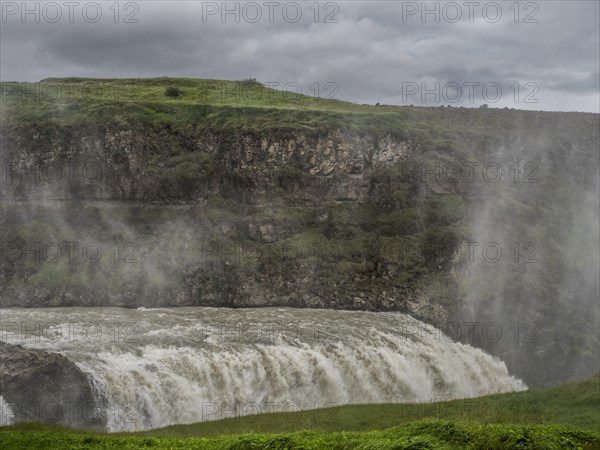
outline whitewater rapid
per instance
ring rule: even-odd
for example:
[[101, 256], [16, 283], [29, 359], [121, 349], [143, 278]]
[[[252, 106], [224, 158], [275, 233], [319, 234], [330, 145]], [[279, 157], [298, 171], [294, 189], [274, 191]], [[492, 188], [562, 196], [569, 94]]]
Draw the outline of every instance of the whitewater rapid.
[[359, 312], [282, 308], [236, 309], [189, 307], [128, 310], [116, 308], [71, 308], [3, 309], [0, 341], [61, 353], [75, 363], [91, 378], [97, 402], [106, 414], [108, 431], [138, 430], [263, 412], [304, 410], [334, 405], [358, 403], [423, 402], [461, 398], [525, 389], [524, 384], [510, 375], [502, 361], [468, 345], [453, 342], [438, 330], [402, 313], [392, 312]]

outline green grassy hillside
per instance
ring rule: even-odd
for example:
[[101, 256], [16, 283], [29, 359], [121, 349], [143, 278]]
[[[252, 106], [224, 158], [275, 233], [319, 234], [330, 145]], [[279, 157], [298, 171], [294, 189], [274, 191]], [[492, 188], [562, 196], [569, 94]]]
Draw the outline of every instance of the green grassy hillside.
[[[162, 78], [150, 79], [63, 79], [51, 78], [38, 83], [2, 83], [2, 93], [7, 105], [2, 118], [12, 125], [27, 124], [34, 121], [41, 126], [96, 125], [108, 123], [137, 129], [140, 125], [156, 127], [169, 126], [190, 131], [246, 131], [260, 133], [271, 131], [292, 131], [317, 132], [342, 126], [353, 129], [394, 130], [407, 118], [417, 119], [419, 115], [404, 108], [400, 115], [397, 108], [391, 108], [357, 105], [352, 103], [298, 94], [291, 88], [286, 91], [271, 89], [257, 82]], [[174, 98], [165, 94], [168, 87], [177, 87], [181, 93]]]
[[[453, 127], [460, 126], [460, 133], [495, 136], [499, 130], [518, 125], [526, 117], [537, 122], [552, 121], [560, 114], [562, 125], [555, 131], [584, 126], [595, 120], [596, 115], [585, 113], [560, 113], [498, 109], [411, 107], [362, 105], [326, 97], [332, 94], [332, 90], [323, 90], [318, 97], [314, 91], [297, 94], [294, 87], [264, 85], [255, 81], [233, 81], [162, 77], [158, 78], [132, 79], [49, 78], [36, 83], [0, 82], [1, 105], [1, 121], [11, 127], [35, 123], [40, 128], [47, 126], [119, 126], [135, 129], [148, 126], [159, 129], [166, 126], [191, 133], [202, 132], [236, 131], [255, 133], [300, 131], [307, 133], [322, 133], [336, 128], [348, 132], [373, 133], [390, 133], [406, 139], [423, 140], [443, 148], [451, 146], [456, 133]], [[169, 87], [179, 89], [179, 94], [174, 97], [165, 94]]]

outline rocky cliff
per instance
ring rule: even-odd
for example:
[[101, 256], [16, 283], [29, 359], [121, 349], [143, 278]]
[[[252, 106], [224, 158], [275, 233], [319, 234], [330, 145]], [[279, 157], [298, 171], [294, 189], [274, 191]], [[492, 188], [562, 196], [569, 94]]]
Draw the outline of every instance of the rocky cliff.
[[[212, 80], [124, 80], [123, 97], [53, 101], [22, 95], [3, 105], [0, 139], [2, 151], [2, 306], [114, 305], [127, 307], [199, 305], [237, 307], [279, 305], [300, 307], [405, 311], [436, 325], [457, 339], [477, 344], [506, 360], [511, 370], [531, 385], [546, 384], [598, 371], [593, 349], [597, 342], [598, 262], [592, 249], [597, 248], [597, 213], [599, 118], [596, 114], [532, 112], [488, 109], [371, 107], [299, 98], [295, 104], [272, 102], [239, 103], [204, 96], [199, 104], [194, 89], [212, 90]], [[80, 80], [49, 80], [44, 83], [110, 85], [116, 81]], [[164, 98], [162, 89], [173, 82], [183, 87], [180, 99]], [[489, 336], [489, 322], [504, 332], [502, 339]], [[469, 333], [468, 323], [479, 324], [475, 334]]]

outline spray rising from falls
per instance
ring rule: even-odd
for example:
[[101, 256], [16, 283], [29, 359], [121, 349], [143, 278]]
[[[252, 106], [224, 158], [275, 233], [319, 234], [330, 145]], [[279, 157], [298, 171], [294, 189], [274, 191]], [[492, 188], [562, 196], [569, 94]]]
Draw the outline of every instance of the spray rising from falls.
[[33, 310], [3, 309], [4, 333], [3, 339], [10, 343], [61, 353], [90, 375], [98, 404], [104, 409], [109, 431], [145, 429], [179, 423], [188, 423], [261, 412], [289, 411], [352, 403], [416, 402], [479, 396], [490, 393], [525, 389], [524, 385], [509, 374], [503, 362], [473, 347], [453, 342], [438, 330], [401, 313], [377, 313], [322, 310], [265, 308], [261, 309], [166, 308], [127, 310], [112, 308], [46, 308]]

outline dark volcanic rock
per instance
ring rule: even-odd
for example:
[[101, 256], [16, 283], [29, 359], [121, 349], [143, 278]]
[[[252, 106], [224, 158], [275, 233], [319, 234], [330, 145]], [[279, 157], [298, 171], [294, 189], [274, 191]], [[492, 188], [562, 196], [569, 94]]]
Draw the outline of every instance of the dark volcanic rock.
[[96, 406], [91, 383], [87, 375], [72, 362], [62, 355], [0, 342], [0, 394], [9, 405], [17, 421], [40, 421], [82, 428], [104, 429], [105, 419]]

